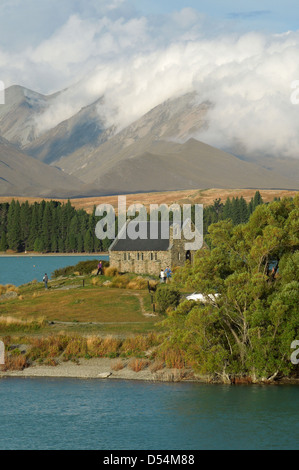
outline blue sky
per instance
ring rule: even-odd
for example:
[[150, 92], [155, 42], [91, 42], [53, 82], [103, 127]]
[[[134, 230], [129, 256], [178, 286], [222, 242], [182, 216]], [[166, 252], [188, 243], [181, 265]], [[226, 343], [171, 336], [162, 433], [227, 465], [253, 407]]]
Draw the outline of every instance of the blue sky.
[[227, 21], [227, 26], [232, 26], [229, 20], [232, 20], [238, 23], [238, 27], [246, 29], [259, 29], [278, 32], [283, 32], [292, 29], [298, 29], [298, 4], [296, 0], [275, 1], [276, 0], [236, 0], [191, 0], [187, 1], [179, 0], [134, 0], [135, 7], [146, 14], [166, 14], [174, 10], [180, 10], [186, 7], [191, 7], [219, 21]]
[[[108, 12], [110, 16], [122, 16], [126, 18], [139, 15], [152, 16], [168, 15], [174, 11], [179, 11], [185, 8], [190, 7], [207, 16], [207, 20], [215, 21], [215, 31], [220, 27], [228, 30], [239, 30], [244, 31], [253, 30], [270, 31], [280, 33], [290, 30], [298, 30], [298, 6], [295, 0], [286, 0], [282, 2], [267, 0], [241, 0], [235, 1], [227, 0], [140, 0], [35, 0], [0, 0], [0, 46], [10, 49], [20, 49], [27, 45], [34, 45], [51, 34], [65, 23], [71, 14], [78, 14], [85, 18], [100, 16]], [[158, 17], [157, 22], [162, 21]]]

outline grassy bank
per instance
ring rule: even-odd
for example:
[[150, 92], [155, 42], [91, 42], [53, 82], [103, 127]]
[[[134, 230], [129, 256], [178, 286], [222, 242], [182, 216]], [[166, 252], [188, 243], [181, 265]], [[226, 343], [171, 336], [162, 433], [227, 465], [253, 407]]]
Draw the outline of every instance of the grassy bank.
[[[156, 280], [143, 276], [137, 276], [133, 274], [118, 275], [117, 271], [107, 267], [104, 275], [96, 276], [95, 272], [87, 274], [69, 270], [66, 276], [57, 271], [45, 290], [43, 283], [32, 282], [17, 288], [8, 285], [0, 287], [0, 340], [4, 341], [6, 353], [5, 365], [1, 367], [2, 372], [13, 371], [22, 371], [31, 366], [61, 366], [67, 362], [78, 363], [83, 360], [99, 360], [104, 358], [115, 359], [111, 367], [115, 372], [124, 369], [135, 372], [147, 371], [152, 374], [171, 368], [182, 370], [187, 366], [182, 353], [178, 351], [163, 351], [160, 347], [164, 340], [163, 328], [159, 325], [164, 316], [153, 311], [152, 298], [148, 290], [148, 281], [153, 286], [157, 284]], [[180, 372], [179, 377], [186, 376]]]

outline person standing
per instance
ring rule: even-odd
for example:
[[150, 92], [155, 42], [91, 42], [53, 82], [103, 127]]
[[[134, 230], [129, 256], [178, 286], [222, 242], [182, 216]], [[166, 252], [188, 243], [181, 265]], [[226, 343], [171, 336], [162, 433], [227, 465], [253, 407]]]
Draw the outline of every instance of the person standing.
[[98, 267], [97, 276], [98, 274], [102, 275], [102, 261], [100, 261], [98, 265]]
[[163, 269], [162, 268], [159, 275], [160, 281], [160, 283], [164, 283], [165, 281], [165, 273]]
[[43, 281], [45, 285], [45, 289], [49, 288], [48, 287], [48, 276], [46, 272], [43, 278]]
[[170, 282], [171, 276], [172, 273], [170, 268], [169, 267], [168, 265], [166, 269], [165, 268], [166, 282], [168, 283]]

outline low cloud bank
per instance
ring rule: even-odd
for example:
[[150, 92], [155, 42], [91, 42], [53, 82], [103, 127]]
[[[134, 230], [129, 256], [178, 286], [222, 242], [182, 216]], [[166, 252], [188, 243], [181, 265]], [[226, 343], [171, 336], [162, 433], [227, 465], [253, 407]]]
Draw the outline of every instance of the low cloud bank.
[[87, 18], [75, 13], [46, 40], [34, 47], [28, 47], [22, 52], [7, 54], [0, 49], [0, 77], [7, 84], [17, 83], [47, 93], [65, 89], [53, 101], [51, 106], [37, 121], [38, 131], [43, 132], [71, 116], [100, 97], [104, 97], [103, 103], [98, 105], [99, 115], [108, 127], [113, 124], [122, 129], [165, 100], [196, 90], [198, 102], [208, 101], [212, 104], [208, 116], [209, 128], [193, 137], [220, 148], [242, 155], [272, 155], [299, 158], [299, 104], [291, 101], [291, 96], [296, 90], [291, 88], [293, 82], [299, 79], [299, 32], [288, 32], [278, 35], [255, 32], [226, 34], [219, 33], [213, 38], [204, 16], [187, 7], [182, 11], [154, 19], [138, 16], [125, 17], [107, 12], [98, 18]]

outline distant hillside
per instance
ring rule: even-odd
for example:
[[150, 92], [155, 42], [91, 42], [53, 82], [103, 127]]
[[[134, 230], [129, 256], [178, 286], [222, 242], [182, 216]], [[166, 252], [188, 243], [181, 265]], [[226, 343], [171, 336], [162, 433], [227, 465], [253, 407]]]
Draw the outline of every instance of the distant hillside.
[[6, 90], [5, 104], [0, 106], [0, 135], [2, 139], [0, 148], [2, 164], [0, 178], [0, 195], [23, 195], [63, 197], [95, 196], [155, 191], [218, 188], [299, 189], [299, 169], [298, 160], [267, 157], [257, 159], [254, 155], [247, 159], [227, 153], [197, 140], [200, 131], [208, 127], [207, 113], [211, 104], [200, 100], [200, 96], [193, 92], [163, 102], [124, 129], [118, 129], [117, 123], [108, 126], [101, 114], [105, 106], [105, 97], [100, 97], [92, 104], [83, 108], [70, 118], [61, 122], [56, 126], [40, 134], [37, 130], [38, 121], [58, 97], [63, 100], [64, 92], [46, 96], [19, 86], [12, 86]]
[[[248, 203], [254, 196], [257, 189], [218, 189], [215, 188], [206, 190], [189, 190], [128, 194], [126, 196], [127, 207], [133, 204], [140, 203], [144, 205], [149, 210], [151, 204], [165, 204], [170, 205], [176, 203], [181, 204], [202, 204], [205, 206], [213, 205], [214, 201], [219, 198], [224, 202], [229, 198], [243, 197]], [[101, 204], [111, 204], [115, 209], [117, 214], [118, 204], [118, 195], [111, 196], [72, 198], [70, 203], [77, 209], [83, 209], [90, 214], [93, 210], [94, 206]], [[271, 202], [275, 198], [294, 197], [299, 191], [277, 190], [259, 190], [264, 202]], [[39, 202], [44, 198], [36, 197], [16, 197], [21, 203], [28, 200], [31, 205], [34, 201]], [[13, 197], [0, 197], [0, 203], [12, 201]], [[66, 203], [67, 199], [54, 198], [62, 203]]]
[[0, 139], [0, 195], [27, 196], [40, 195], [46, 197], [52, 197], [57, 196], [64, 197], [73, 194], [79, 183], [77, 179], [55, 168], [50, 167], [40, 162], [16, 149], [13, 145], [1, 138]]

